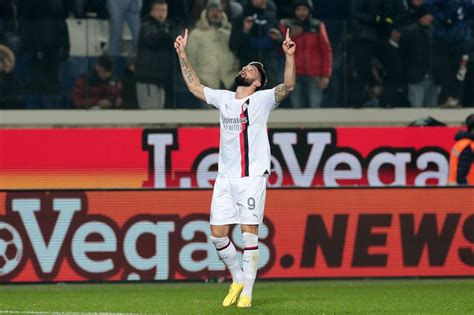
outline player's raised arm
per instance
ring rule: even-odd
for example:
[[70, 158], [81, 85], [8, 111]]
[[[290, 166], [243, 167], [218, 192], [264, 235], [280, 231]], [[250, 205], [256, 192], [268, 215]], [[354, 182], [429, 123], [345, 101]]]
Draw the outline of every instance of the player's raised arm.
[[189, 90], [193, 95], [202, 100], [206, 101], [204, 94], [204, 87], [201, 83], [196, 73], [192, 67], [189, 59], [185, 51], [187, 43], [188, 37], [188, 29], [185, 29], [184, 37], [181, 35], [178, 36], [175, 41], [174, 46], [178, 55], [182, 74], [185, 82]]
[[275, 88], [275, 100], [277, 104], [281, 103], [290, 93], [295, 87], [296, 73], [294, 56], [296, 48], [296, 44], [292, 41], [289, 35], [289, 27], [287, 30], [285, 39], [282, 44], [282, 47], [286, 57], [285, 67], [284, 74], [284, 82]]

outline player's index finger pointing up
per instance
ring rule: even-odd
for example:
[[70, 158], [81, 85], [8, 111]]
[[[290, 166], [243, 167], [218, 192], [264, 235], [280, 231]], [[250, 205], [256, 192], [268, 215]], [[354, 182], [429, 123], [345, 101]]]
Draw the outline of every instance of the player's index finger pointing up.
[[289, 30], [289, 28], [287, 28], [286, 34], [286, 38], [284, 39], [289, 40], [290, 39]]
[[184, 40], [186, 41], [188, 37], [188, 29], [187, 28], [185, 29]]

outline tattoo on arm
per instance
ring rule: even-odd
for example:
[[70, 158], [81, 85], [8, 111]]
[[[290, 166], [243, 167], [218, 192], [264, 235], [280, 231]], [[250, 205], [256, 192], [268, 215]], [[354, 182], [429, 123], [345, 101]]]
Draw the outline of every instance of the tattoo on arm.
[[275, 89], [275, 100], [277, 104], [280, 104], [290, 93], [290, 89], [284, 84], [279, 84]]
[[192, 67], [191, 63], [188, 57], [184, 54], [181, 56], [179, 56], [180, 65], [183, 78], [187, 86], [189, 91], [196, 97], [200, 99], [205, 101], [204, 88], [200, 80], [195, 71]]
[[186, 58], [181, 58], [180, 56], [180, 63], [183, 76], [187, 84], [192, 84], [195, 80], [195, 75], [194, 71], [191, 66], [188, 59]]

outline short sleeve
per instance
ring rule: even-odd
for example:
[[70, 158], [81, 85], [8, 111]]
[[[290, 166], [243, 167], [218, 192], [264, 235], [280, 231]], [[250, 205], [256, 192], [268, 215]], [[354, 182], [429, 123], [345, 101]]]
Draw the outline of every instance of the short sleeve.
[[260, 94], [262, 104], [265, 104], [265, 107], [270, 111], [276, 108], [279, 104], [276, 103], [275, 96], [275, 88], [271, 88], [273, 89], [267, 89], [259, 92]]
[[221, 107], [220, 106], [220, 102], [221, 94], [219, 90], [215, 90], [207, 87], [204, 87], [204, 95], [207, 103], [217, 108]]

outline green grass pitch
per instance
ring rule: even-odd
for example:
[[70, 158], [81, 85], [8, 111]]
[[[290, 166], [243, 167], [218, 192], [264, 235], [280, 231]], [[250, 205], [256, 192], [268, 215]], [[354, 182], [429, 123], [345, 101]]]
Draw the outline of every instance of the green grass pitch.
[[225, 308], [221, 306], [221, 302], [226, 293], [229, 283], [182, 283], [78, 284], [36, 285], [0, 285], [0, 314], [61, 314], [72, 313], [78, 314], [123, 313], [174, 314], [241, 314], [245, 313], [260, 314], [413, 314], [474, 314], [474, 279], [464, 279], [396, 280], [366, 280], [342, 281], [338, 280], [324, 281], [258, 281], [254, 289], [253, 309], [239, 309], [235, 306]]

